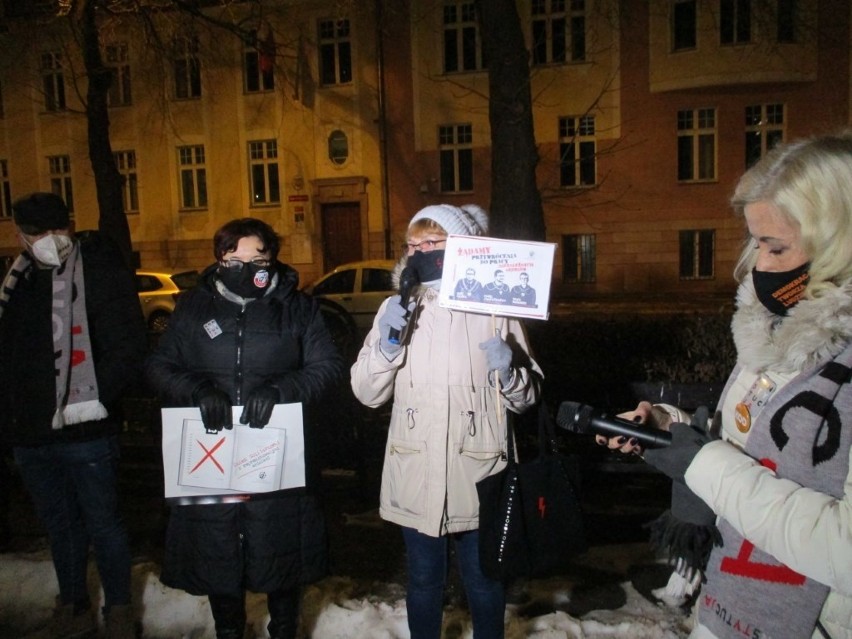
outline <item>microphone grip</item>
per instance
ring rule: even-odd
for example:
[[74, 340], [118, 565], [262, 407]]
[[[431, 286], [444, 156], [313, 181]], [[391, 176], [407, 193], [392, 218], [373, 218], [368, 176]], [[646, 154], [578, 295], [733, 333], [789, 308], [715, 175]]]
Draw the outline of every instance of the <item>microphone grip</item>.
[[628, 421], [615, 418], [605, 419], [591, 418], [590, 429], [594, 432], [608, 437], [621, 436], [634, 439], [645, 448], [658, 448], [670, 446], [671, 441], [671, 434], [667, 431], [643, 427]]
[[[402, 277], [400, 285], [400, 304], [402, 307], [407, 309], [410, 298], [410, 295], [413, 283], [410, 277]], [[397, 345], [400, 343], [401, 335], [401, 330], [392, 328], [389, 332], [388, 339], [389, 343]]]

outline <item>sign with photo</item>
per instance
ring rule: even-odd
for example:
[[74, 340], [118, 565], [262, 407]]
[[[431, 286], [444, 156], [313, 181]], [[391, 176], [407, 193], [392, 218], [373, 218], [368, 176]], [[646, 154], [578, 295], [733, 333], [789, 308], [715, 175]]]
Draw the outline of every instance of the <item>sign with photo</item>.
[[509, 240], [488, 237], [449, 235], [447, 242], [439, 302], [443, 307], [471, 312], [547, 320], [552, 269], [556, 245], [551, 243]]

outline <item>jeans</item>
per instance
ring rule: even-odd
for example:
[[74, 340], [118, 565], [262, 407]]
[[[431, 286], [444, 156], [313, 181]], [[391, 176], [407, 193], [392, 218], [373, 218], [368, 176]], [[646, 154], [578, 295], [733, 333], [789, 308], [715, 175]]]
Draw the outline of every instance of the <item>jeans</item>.
[[32, 498], [38, 515], [47, 531], [60, 592], [60, 601], [64, 604], [80, 604], [88, 601], [87, 575], [88, 549], [91, 540], [105, 598], [105, 608], [130, 603], [130, 552], [127, 534], [119, 514], [116, 485], [116, 474], [119, 449], [117, 436], [111, 436], [88, 441], [54, 443], [33, 447], [14, 447], [13, 453], [25, 484]]
[[408, 586], [406, 600], [411, 639], [438, 639], [441, 635], [443, 604], [443, 595], [447, 570], [448, 540], [452, 539], [473, 623], [473, 639], [502, 639], [504, 635], [505, 593], [502, 583], [485, 577], [480, 570], [478, 550], [479, 535], [477, 530], [437, 538], [420, 533], [413, 529], [403, 527], [403, 534], [407, 551]]

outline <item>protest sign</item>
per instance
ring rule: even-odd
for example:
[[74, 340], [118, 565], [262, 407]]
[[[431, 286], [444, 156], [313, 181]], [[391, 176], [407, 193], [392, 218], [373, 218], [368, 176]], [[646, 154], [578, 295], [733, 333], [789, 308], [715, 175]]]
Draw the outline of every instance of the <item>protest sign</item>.
[[232, 417], [234, 425], [233, 429], [210, 433], [204, 428], [198, 408], [162, 408], [162, 443], [165, 498], [175, 498], [214, 495], [224, 496], [263, 492], [305, 486], [303, 421], [301, 403], [275, 405], [269, 423], [262, 429], [254, 429], [239, 423], [242, 407], [234, 407]]
[[487, 314], [539, 319], [547, 319], [553, 261], [556, 245], [551, 243], [509, 240], [477, 236], [450, 235], [447, 241], [439, 304], [447, 308]]

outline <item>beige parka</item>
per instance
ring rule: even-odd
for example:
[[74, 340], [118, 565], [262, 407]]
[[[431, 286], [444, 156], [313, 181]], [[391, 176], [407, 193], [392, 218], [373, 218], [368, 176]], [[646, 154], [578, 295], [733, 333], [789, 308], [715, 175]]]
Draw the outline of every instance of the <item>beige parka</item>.
[[[384, 302], [351, 370], [351, 383], [355, 396], [366, 406], [377, 407], [394, 398], [384, 461], [380, 501], [381, 518], [432, 536], [478, 529], [479, 506], [475, 482], [502, 470], [506, 464], [506, 410], [520, 413], [538, 402], [542, 371], [533, 359], [523, 324], [515, 319], [456, 311], [439, 307], [437, 290], [422, 285], [413, 296], [417, 303], [403, 337], [403, 348], [390, 360], [380, 348], [378, 321], [388, 303], [399, 303], [392, 298]], [[513, 348], [512, 375], [498, 399], [488, 371], [485, 351], [478, 346], [496, 333]]]

